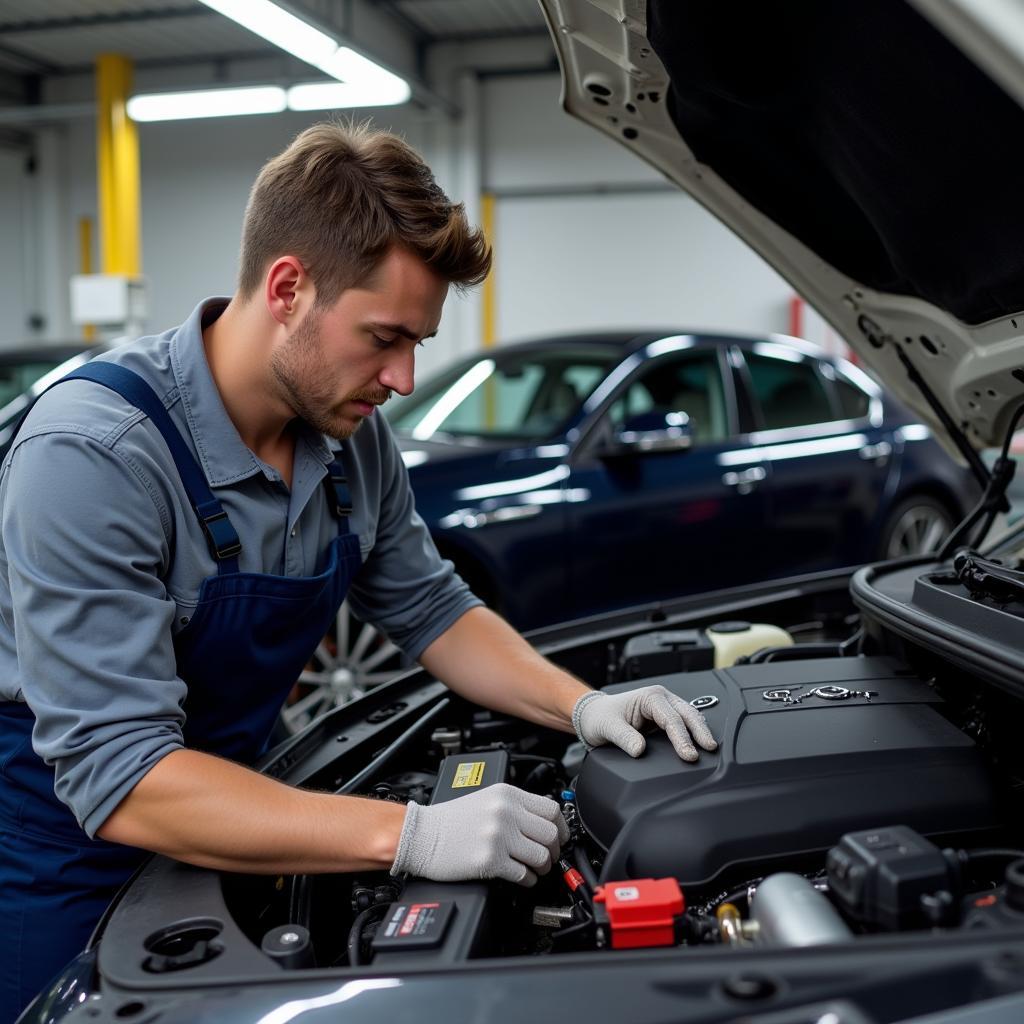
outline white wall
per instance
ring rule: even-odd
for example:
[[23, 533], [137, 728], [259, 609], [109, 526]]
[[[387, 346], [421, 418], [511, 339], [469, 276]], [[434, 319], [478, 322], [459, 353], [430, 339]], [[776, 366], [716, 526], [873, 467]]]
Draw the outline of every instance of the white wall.
[[665, 183], [660, 175], [618, 144], [570, 118], [560, 109], [558, 75], [489, 78], [483, 88], [485, 187], [497, 195], [496, 225], [498, 333], [501, 340], [588, 328], [665, 326], [750, 331], [786, 331], [790, 287], [762, 260], [695, 202]]
[[499, 199], [496, 238], [501, 257], [497, 267], [498, 333], [504, 339], [586, 328], [633, 327], [666, 327], [753, 332], [786, 331], [790, 290], [773, 271], [689, 198], [676, 194], [611, 194], [603, 196]]

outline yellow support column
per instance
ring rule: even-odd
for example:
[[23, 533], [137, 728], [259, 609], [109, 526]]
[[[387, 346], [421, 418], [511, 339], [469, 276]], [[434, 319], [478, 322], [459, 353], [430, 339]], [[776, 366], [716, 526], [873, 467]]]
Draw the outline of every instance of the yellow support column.
[[[492, 248], [492, 267], [482, 286], [482, 310], [481, 333], [483, 349], [493, 348], [497, 341], [496, 318], [496, 275], [493, 260], [496, 259], [494, 245], [496, 198], [493, 193], [482, 193], [480, 202], [481, 226], [485, 236]], [[497, 422], [497, 399], [493, 375], [484, 382], [484, 421], [486, 426], [493, 428]]]
[[136, 127], [127, 115], [126, 106], [131, 85], [132, 63], [124, 56], [107, 54], [98, 57], [96, 63], [97, 103], [97, 167], [101, 262], [101, 272], [109, 274], [122, 274], [133, 277], [140, 275], [140, 184], [139, 151]]
[[[86, 275], [93, 273], [93, 261], [92, 257], [93, 243], [93, 220], [89, 217], [80, 217], [79, 222], [79, 274]], [[96, 340], [96, 328], [94, 324], [85, 324], [82, 328], [83, 338], [91, 343]]]
[[[484, 348], [492, 348], [496, 343], [497, 338], [496, 325], [496, 277], [493, 262], [491, 270], [482, 287], [482, 343]], [[493, 259], [494, 249], [496, 198], [493, 193], [482, 193], [480, 203], [481, 227], [487, 240], [491, 245]]]

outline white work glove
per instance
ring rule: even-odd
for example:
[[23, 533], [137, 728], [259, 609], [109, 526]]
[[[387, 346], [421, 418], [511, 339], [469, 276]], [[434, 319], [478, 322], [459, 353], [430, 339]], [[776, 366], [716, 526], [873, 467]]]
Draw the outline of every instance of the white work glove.
[[548, 871], [570, 835], [559, 805], [554, 801], [503, 783], [490, 786], [475, 793], [432, 806], [409, 803], [391, 875], [406, 873], [438, 881], [455, 881], [486, 878], [500, 878], [526, 886], [535, 885], [538, 875]]
[[612, 695], [595, 691], [585, 694], [576, 701], [571, 721], [580, 740], [590, 748], [611, 742], [633, 757], [640, 757], [646, 746], [646, 740], [639, 730], [647, 722], [652, 722], [665, 731], [679, 757], [687, 761], [697, 761], [698, 753], [693, 740], [705, 750], [714, 751], [717, 746], [703, 715], [686, 701], [659, 685], [654, 685]]

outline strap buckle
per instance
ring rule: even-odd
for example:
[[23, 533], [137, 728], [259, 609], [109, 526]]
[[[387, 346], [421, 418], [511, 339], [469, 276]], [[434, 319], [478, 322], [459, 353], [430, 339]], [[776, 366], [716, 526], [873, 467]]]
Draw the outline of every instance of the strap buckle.
[[335, 501], [335, 512], [338, 517], [351, 515], [353, 509], [351, 496], [346, 475], [330, 472], [329, 476]]
[[229, 520], [226, 512], [222, 509], [209, 516], [200, 513], [200, 523], [207, 540], [208, 546], [212, 556], [217, 560], [223, 560], [237, 556], [243, 549], [239, 538]]

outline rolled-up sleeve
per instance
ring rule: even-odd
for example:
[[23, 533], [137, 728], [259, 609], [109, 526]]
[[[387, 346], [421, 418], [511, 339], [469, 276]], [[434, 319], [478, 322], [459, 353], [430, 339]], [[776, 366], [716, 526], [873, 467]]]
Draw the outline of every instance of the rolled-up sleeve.
[[55, 771], [55, 791], [91, 837], [139, 780], [166, 754], [181, 747], [185, 685], [176, 673], [171, 627], [176, 608], [160, 577], [169, 557], [169, 513], [161, 507], [158, 490], [138, 463], [85, 433], [53, 431], [22, 439], [6, 463], [0, 486], [3, 516], [0, 522], [11, 596], [10, 625], [17, 645], [21, 693], [35, 716], [32, 747]]
[[389, 428], [383, 422], [379, 428], [381, 477], [380, 510], [374, 546], [352, 584], [348, 597], [353, 610], [360, 618], [374, 623], [411, 658], [418, 659], [424, 650], [471, 608], [482, 604], [455, 571], [452, 562], [441, 558], [422, 518], [416, 513], [413, 493], [405, 466]]

